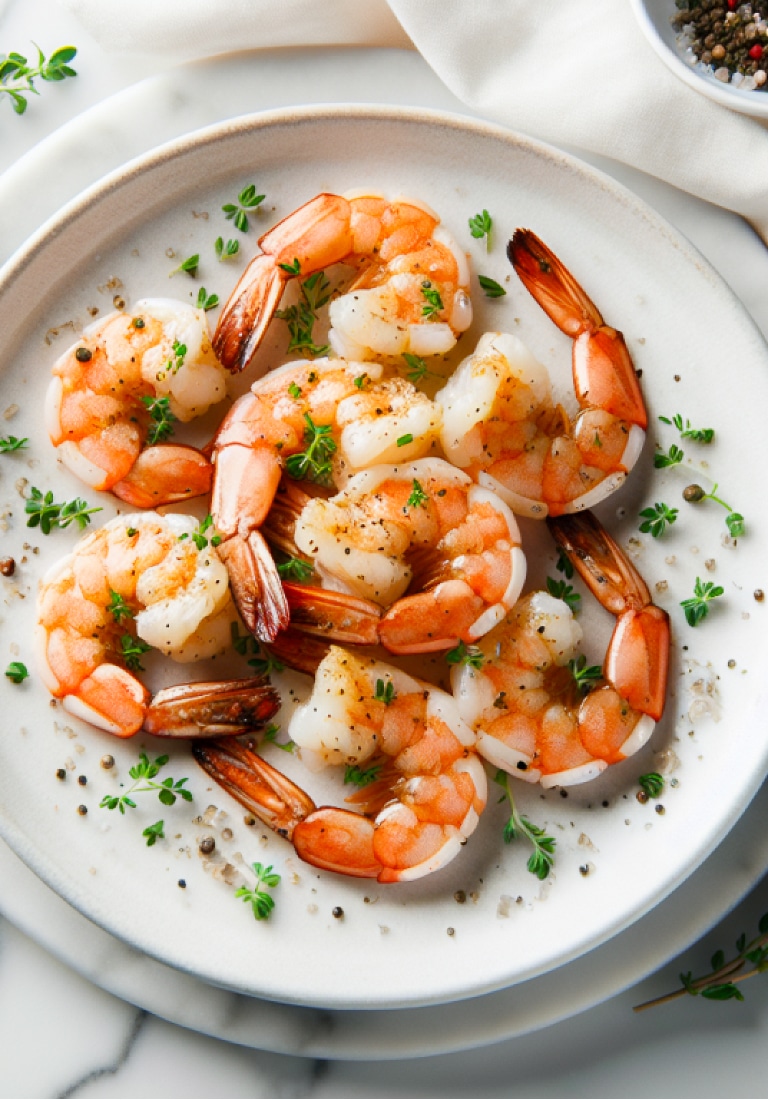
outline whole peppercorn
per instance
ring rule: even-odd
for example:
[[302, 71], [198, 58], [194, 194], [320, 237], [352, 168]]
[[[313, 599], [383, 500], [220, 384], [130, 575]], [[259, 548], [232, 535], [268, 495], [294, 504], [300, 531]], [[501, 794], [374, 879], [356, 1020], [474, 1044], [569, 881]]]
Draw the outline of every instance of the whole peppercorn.
[[694, 503], [702, 500], [707, 495], [701, 485], [693, 484], [686, 487], [683, 491], [683, 498], [688, 502]]

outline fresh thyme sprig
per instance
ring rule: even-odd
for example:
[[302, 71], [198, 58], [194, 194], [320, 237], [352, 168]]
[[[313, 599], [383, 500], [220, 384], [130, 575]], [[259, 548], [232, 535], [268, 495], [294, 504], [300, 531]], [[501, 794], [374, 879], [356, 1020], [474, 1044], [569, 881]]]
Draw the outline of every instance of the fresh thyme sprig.
[[659, 797], [664, 787], [664, 778], [660, 773], [656, 772], [642, 774], [638, 779], [638, 783], [646, 797], [650, 799], [655, 799]]
[[410, 508], [424, 507], [429, 500], [429, 497], [418, 480], [413, 479], [412, 484], [412, 491], [407, 500], [403, 511], [406, 512]]
[[369, 785], [378, 780], [381, 770], [382, 764], [376, 764], [367, 769], [362, 769], [355, 765], [348, 765], [346, 766], [343, 780], [344, 784], [350, 784], [361, 788]]
[[170, 399], [167, 395], [160, 397], [149, 395], [145, 395], [140, 398], [149, 413], [152, 421], [150, 425], [147, 439], [150, 446], [168, 439], [174, 432], [174, 423], [178, 420], [170, 408]]
[[317, 317], [317, 313], [329, 300], [331, 296], [330, 284], [322, 270], [311, 275], [300, 283], [300, 301], [286, 309], [275, 311], [275, 316], [287, 322], [289, 333], [288, 352], [298, 352], [313, 357], [325, 355], [328, 351], [328, 345], [316, 345], [313, 338], [313, 330]]
[[574, 576], [574, 566], [566, 554], [561, 549], [558, 555], [558, 559], [556, 563], [556, 569], [563, 574], [565, 578], [571, 580]]
[[249, 184], [241, 190], [237, 198], [237, 202], [224, 204], [222, 210], [228, 220], [232, 220], [236, 228], [241, 232], [246, 233], [249, 228], [249, 221], [248, 214], [258, 208], [266, 196], [257, 194], [255, 184]]
[[403, 353], [403, 358], [408, 368], [406, 375], [407, 379], [413, 384], [416, 385], [422, 381], [428, 375], [442, 380], [442, 376], [436, 372], [429, 369], [424, 359], [411, 353]]
[[311, 579], [314, 574], [314, 569], [311, 563], [301, 559], [291, 557], [285, 562], [278, 564], [277, 569], [281, 578], [289, 580], [294, 580], [301, 584], [305, 584]]
[[588, 666], [586, 663], [586, 658], [583, 654], [568, 661], [568, 667], [571, 672], [577, 690], [586, 694], [602, 676], [602, 668], [598, 665]]
[[305, 426], [304, 441], [307, 450], [288, 457], [285, 461], [285, 468], [289, 476], [297, 480], [305, 479], [327, 485], [331, 477], [331, 456], [337, 451], [337, 445], [331, 436], [332, 429], [330, 425], [316, 425], [308, 412], [304, 416]]
[[[758, 925], [758, 936], [747, 942], [745, 933], [741, 934], [736, 943], [736, 955], [728, 961], [723, 950], [716, 951], [710, 959], [711, 972], [694, 980], [691, 972], [679, 974], [682, 988], [633, 1007], [638, 1012], [667, 1003], [685, 995], [702, 996], [706, 999], [718, 1001], [733, 1000], [743, 1001], [744, 997], [737, 984], [768, 970], [768, 912], [760, 918]], [[752, 963], [752, 968], [743, 972], [748, 963]]]
[[20, 439], [10, 434], [8, 437], [0, 438], [0, 453], [10, 453], [25, 448], [28, 443], [28, 438], [26, 437]]
[[225, 242], [221, 236], [216, 239], [214, 246], [215, 253], [220, 263], [231, 259], [239, 253], [239, 241], [235, 239], [229, 239]]
[[150, 651], [152, 647], [141, 639], [136, 638], [129, 634], [123, 634], [120, 639], [120, 655], [124, 660], [127, 668], [131, 671], [145, 671], [140, 660], [141, 656]]
[[429, 320], [435, 320], [444, 308], [444, 305], [440, 294], [437, 288], [435, 288], [429, 280], [425, 280], [421, 286], [421, 293], [425, 300], [421, 313], [423, 317]]
[[185, 778], [175, 781], [169, 777], [159, 782], [154, 782], [155, 777], [170, 759], [167, 755], [158, 756], [154, 761], [150, 761], [146, 753], [142, 751], [139, 755], [139, 763], [129, 768], [129, 776], [135, 781], [124, 793], [118, 796], [105, 795], [100, 804], [100, 809], [117, 810], [124, 815], [127, 807], [136, 808], [136, 803], [133, 799], [133, 795], [156, 790], [161, 803], [166, 806], [171, 806], [180, 798], [188, 803], [194, 799], [192, 793], [183, 786], [189, 781]]
[[283, 742], [277, 741], [277, 736], [280, 730], [279, 726], [271, 723], [263, 732], [262, 737], [263, 741], [273, 744], [278, 748], [285, 752], [292, 753], [296, 747], [295, 741], [290, 740]]
[[486, 238], [486, 251], [490, 252], [492, 243], [491, 234], [493, 222], [489, 212], [484, 208], [481, 213], [476, 214], [468, 220], [469, 229], [473, 238], [478, 239]]
[[125, 619], [133, 619], [134, 613], [131, 609], [125, 602], [122, 596], [116, 591], [110, 589], [110, 602], [107, 606], [106, 610], [111, 614], [115, 623], [120, 624]]
[[215, 531], [213, 518], [210, 512], [200, 523], [195, 531], [188, 534], [186, 532], [179, 536], [180, 542], [190, 536], [199, 552], [203, 550], [210, 544], [214, 548], [221, 544], [222, 540], [222, 536]]
[[705, 429], [693, 429], [689, 420], [682, 417], [680, 413], [671, 418], [659, 416], [660, 421], [669, 425], [676, 427], [680, 433], [681, 438], [689, 438], [695, 441], [707, 444], [711, 443], [714, 439], [715, 433], [714, 429], [709, 428]]
[[495, 280], [479, 273], [478, 278], [479, 284], [485, 293], [486, 297], [493, 299], [506, 296], [507, 291]]
[[643, 520], [639, 527], [640, 532], [649, 533], [655, 538], [661, 537], [667, 526], [672, 524], [676, 521], [678, 514], [678, 508], [671, 508], [663, 502], [658, 502], [653, 507], [649, 507], [638, 513]]
[[194, 254], [184, 260], [171, 272], [169, 278], [183, 271], [193, 277], [196, 275], [199, 264], [200, 258], [199, 254]]
[[732, 509], [730, 505], [716, 495], [718, 487], [716, 483], [708, 494], [699, 484], [693, 484], [686, 487], [683, 491], [683, 498], [690, 503], [699, 503], [707, 500], [711, 500], [725, 508], [728, 513], [725, 518], [725, 522], [730, 534], [734, 538], [744, 535], [746, 527], [744, 516]]
[[216, 307], [219, 303], [219, 299], [218, 295], [214, 293], [208, 294], [205, 287], [201, 286], [198, 291], [197, 304], [197, 308], [208, 311]]
[[239, 635], [237, 623], [231, 623], [231, 638], [233, 647], [238, 654], [245, 657], [251, 656], [247, 663], [259, 675], [269, 676], [273, 672], [279, 673], [284, 671], [284, 665], [270, 654], [262, 649], [257, 640], [251, 634]]
[[532, 823], [517, 811], [510, 784], [510, 777], [504, 770], [497, 770], [494, 780], [506, 791], [499, 801], [504, 801], [505, 794], [509, 802], [511, 813], [504, 827], [504, 842], [509, 843], [519, 838], [524, 838], [532, 844], [534, 851], [527, 863], [527, 870], [541, 880], [545, 880], [554, 864], [556, 840], [547, 834], [544, 829]]
[[724, 595], [724, 590], [722, 586], [716, 585], [712, 582], [703, 582], [697, 576], [694, 587], [694, 596], [681, 601], [681, 606], [684, 610], [686, 619], [689, 625], [695, 626], [709, 614], [711, 601]]
[[25, 665], [19, 661], [11, 661], [5, 671], [5, 675], [13, 684], [19, 684], [29, 677], [29, 672]]
[[445, 659], [449, 664], [462, 665], [477, 669], [481, 669], [486, 659], [484, 655], [478, 647], [471, 645], [467, 646], [463, 641], [459, 641], [458, 645], [445, 653]]
[[390, 706], [396, 697], [396, 692], [392, 681], [385, 681], [382, 679], [376, 679], [374, 697], [378, 701], [383, 702], [385, 706]]
[[88, 508], [86, 502], [80, 498], [61, 504], [54, 502], [52, 490], [44, 493], [36, 487], [31, 487], [30, 495], [25, 504], [25, 512], [28, 516], [27, 527], [33, 528], [39, 526], [42, 533], [48, 535], [53, 528], [65, 528], [74, 522], [82, 531], [91, 521], [91, 515], [103, 509], [99, 507]]
[[281, 877], [278, 873], [274, 872], [271, 864], [265, 868], [260, 862], [254, 862], [252, 866], [256, 879], [255, 887], [241, 886], [236, 890], [235, 897], [240, 898], [247, 904], [251, 904], [255, 920], [268, 920], [275, 906], [274, 897], [261, 887], [273, 889], [280, 883]]
[[580, 609], [581, 595], [570, 585], [563, 579], [557, 579], [547, 576], [546, 581], [547, 589], [550, 595], [565, 602], [574, 614]]
[[0, 94], [5, 93], [9, 95], [13, 109], [19, 115], [23, 114], [28, 107], [26, 95], [39, 93], [33, 82], [38, 78], [48, 82], [59, 82], [68, 77], [73, 77], [77, 74], [70, 64], [77, 54], [76, 48], [71, 46], [63, 46], [54, 51], [48, 60], [38, 46], [38, 58], [36, 66], [30, 65], [27, 58], [16, 52], [0, 56]]
[[681, 463], [684, 457], [684, 453], [677, 445], [672, 444], [667, 453], [661, 452], [654, 453], [654, 468], [660, 468], [672, 467]]

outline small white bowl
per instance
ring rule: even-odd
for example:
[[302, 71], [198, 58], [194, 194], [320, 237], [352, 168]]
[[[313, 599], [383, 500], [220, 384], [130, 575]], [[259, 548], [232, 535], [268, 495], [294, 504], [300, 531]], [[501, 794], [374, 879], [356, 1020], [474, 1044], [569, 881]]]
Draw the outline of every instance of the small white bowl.
[[688, 63], [684, 51], [676, 42], [677, 32], [670, 22], [676, 11], [674, 0], [630, 0], [631, 6], [643, 32], [659, 56], [672, 72], [692, 88], [724, 106], [743, 114], [758, 118], [768, 118], [768, 91], [742, 91], [730, 84], [723, 83], [710, 74]]

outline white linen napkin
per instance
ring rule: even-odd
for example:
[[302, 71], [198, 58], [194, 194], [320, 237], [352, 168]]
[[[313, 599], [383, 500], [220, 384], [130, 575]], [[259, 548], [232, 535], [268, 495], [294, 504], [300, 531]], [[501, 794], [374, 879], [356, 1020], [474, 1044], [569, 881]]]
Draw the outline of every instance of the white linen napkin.
[[714, 203], [741, 213], [768, 242], [768, 133], [761, 122], [737, 114], [696, 93], [670, 73], [647, 42], [623, 0], [562, 0], [547, 4], [532, 0], [159, 0], [60, 0], [108, 51], [160, 52], [179, 61], [239, 50], [282, 46], [350, 44], [418, 49], [435, 72], [458, 98], [486, 117], [543, 140], [579, 148], [624, 162]]

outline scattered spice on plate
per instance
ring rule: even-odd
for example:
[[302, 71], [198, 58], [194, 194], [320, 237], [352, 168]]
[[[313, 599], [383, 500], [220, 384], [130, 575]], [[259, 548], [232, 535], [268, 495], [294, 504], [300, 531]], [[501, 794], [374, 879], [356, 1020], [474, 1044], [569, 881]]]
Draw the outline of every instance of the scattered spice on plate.
[[754, 0], [750, 3], [740, 3], [736, 0], [675, 0], [677, 11], [670, 20], [678, 33], [678, 44], [692, 64], [722, 82], [744, 91], [768, 90], [768, 0]]

